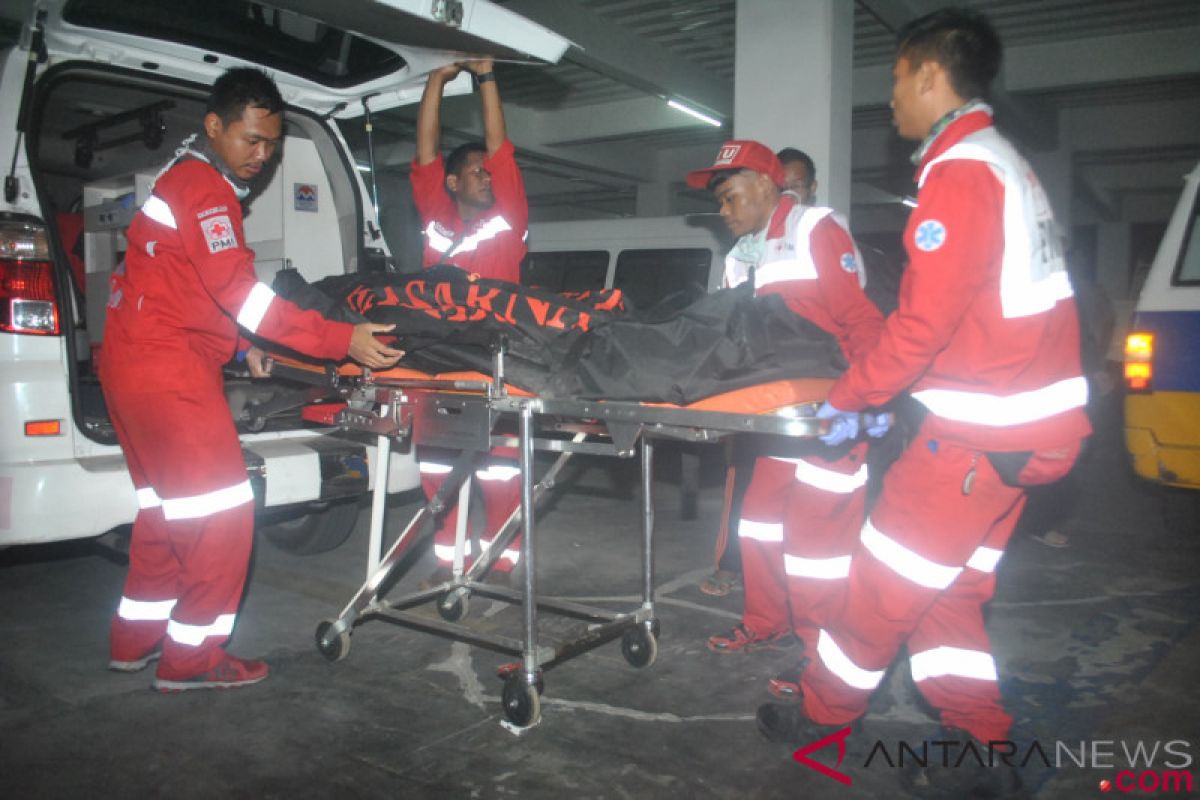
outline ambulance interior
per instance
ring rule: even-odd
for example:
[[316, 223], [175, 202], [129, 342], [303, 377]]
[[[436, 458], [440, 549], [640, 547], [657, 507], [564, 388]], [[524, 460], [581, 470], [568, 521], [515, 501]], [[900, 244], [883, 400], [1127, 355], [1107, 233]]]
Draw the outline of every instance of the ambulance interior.
[[[66, 69], [52, 79], [38, 99], [30, 136], [37, 186], [69, 271], [59, 277], [71, 286], [59, 288], [67, 346], [72, 356], [74, 405], [80, 428], [99, 441], [114, 441], [96, 375], [111, 273], [123, 259], [127, 243], [123, 232], [148, 195], [156, 175], [186, 136], [199, 129], [204, 113], [204, 94], [126, 74], [105, 73], [94, 69]], [[321, 122], [298, 112], [288, 114], [281, 159], [273, 160], [267, 176], [256, 184], [245, 220], [246, 243], [255, 251], [258, 277], [269, 284], [280, 269], [295, 268], [309, 281], [359, 268], [363, 257], [381, 263], [382, 249], [363, 248], [357, 225], [361, 214], [353, 167]], [[231, 375], [226, 376], [232, 412], [237, 419], [244, 403], [265, 401], [274, 390]]]

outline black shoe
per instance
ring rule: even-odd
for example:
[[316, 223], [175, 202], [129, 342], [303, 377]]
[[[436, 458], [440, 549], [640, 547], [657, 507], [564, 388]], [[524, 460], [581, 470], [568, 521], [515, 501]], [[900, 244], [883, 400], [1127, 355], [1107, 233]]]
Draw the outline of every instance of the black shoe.
[[809, 744], [826, 736], [844, 729], [848, 725], [825, 725], [816, 723], [807, 718], [800, 705], [794, 703], [769, 703], [761, 705], [757, 710], [756, 719], [759, 731], [769, 741], [791, 745]]
[[[935, 741], [960, 743], [950, 753], [944, 765], [940, 757], [935, 759], [932, 747], [925, 768], [917, 764], [908, 764], [904, 774], [904, 782], [909, 790], [918, 797], [933, 800], [1020, 800], [1031, 796], [1023, 785], [1018, 768], [1004, 763], [999, 757], [994, 759], [994, 765], [989, 766], [989, 748], [961, 729], [945, 728]], [[978, 758], [970, 752], [963, 753], [971, 743]]]

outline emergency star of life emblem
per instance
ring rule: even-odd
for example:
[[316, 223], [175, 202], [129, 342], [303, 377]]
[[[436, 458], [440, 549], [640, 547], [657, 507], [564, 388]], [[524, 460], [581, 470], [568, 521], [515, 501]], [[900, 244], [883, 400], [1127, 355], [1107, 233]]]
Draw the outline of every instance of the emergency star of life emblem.
[[201, 221], [202, 231], [210, 252], [214, 254], [227, 249], [236, 248], [238, 244], [233, 226], [227, 216], [221, 215]]
[[914, 234], [914, 242], [917, 248], [926, 252], [934, 251], [944, 244], [946, 237], [946, 227], [939, 221], [932, 218], [921, 223], [917, 228]]
[[840, 266], [847, 272], [852, 273], [857, 271], [857, 265], [855, 257], [852, 253], [847, 252], [842, 254], [840, 258]]
[[826, 765], [809, 758], [809, 754], [822, 749], [832, 743], [836, 743], [838, 750], [837, 763], [833, 766], [839, 768], [846, 755], [846, 739], [850, 735], [852, 728], [848, 726], [795, 751], [792, 756], [794, 760], [826, 776], [846, 785], [852, 785], [852, 778]]

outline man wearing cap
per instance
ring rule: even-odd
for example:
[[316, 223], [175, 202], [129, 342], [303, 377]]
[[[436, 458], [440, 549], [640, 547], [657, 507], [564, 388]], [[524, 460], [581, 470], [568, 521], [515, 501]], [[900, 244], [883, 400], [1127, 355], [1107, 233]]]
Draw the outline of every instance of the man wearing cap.
[[[862, 524], [867, 476], [866, 443], [850, 443], [818, 452], [811, 446], [782, 441], [772, 442], [756, 462], [737, 525], [744, 566], [745, 601], [742, 621], [728, 633], [710, 637], [707, 647], [720, 654], [794, 645], [796, 636], [813, 650], [817, 633], [840, 596], [848, 570], [854, 538]], [[779, 294], [793, 311], [836, 337], [845, 356], [852, 361], [873, 346], [884, 323], [881, 314], [862, 291], [866, 281], [861, 259], [850, 234], [829, 208], [805, 206], [797, 194], [783, 190], [786, 172], [775, 154], [760, 142], [734, 139], [723, 144], [712, 166], [687, 174], [688, 185], [713, 191], [728, 229], [738, 238], [726, 259], [724, 282], [730, 288], [752, 279], [756, 295]], [[771, 693], [784, 697], [795, 695], [797, 675], [785, 674], [771, 680]], [[882, 422], [869, 432], [881, 436], [887, 429]]]

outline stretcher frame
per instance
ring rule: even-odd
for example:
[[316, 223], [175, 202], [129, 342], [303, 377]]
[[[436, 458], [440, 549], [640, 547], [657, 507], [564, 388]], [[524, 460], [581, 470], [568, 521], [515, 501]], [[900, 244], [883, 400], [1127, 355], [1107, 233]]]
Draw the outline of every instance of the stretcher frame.
[[[335, 619], [323, 620], [314, 634], [319, 651], [333, 662], [349, 654], [351, 630], [370, 619], [379, 619], [521, 658], [505, 679], [502, 701], [506, 727], [517, 732], [539, 723], [544, 671], [619, 637], [624, 658], [634, 667], [647, 667], [656, 660], [659, 625], [654, 606], [654, 512], [653, 483], [654, 439], [661, 438], [713, 443], [737, 432], [810, 439], [824, 432], [813, 401], [762, 413], [745, 413], [633, 402], [544, 398], [514, 394], [504, 384], [503, 348], [495, 349], [492, 379], [387, 378], [366, 371], [349, 379], [326, 371], [322, 380], [327, 392], [340, 396], [348, 405], [332, 420], [343, 430], [376, 434], [378, 448], [372, 506], [367, 579]], [[641, 605], [620, 613], [568, 600], [544, 598], [538, 594], [536, 510], [570, 458], [577, 453], [629, 458], [641, 453]], [[391, 441], [411, 437], [414, 444], [460, 450], [460, 454], [439, 490], [412, 518], [380, 559]], [[518, 447], [521, 487], [520, 504], [489, 546], [481, 541], [481, 551], [469, 569], [462, 570], [470, 476], [476, 461], [496, 446]], [[457, 491], [460, 500], [452, 580], [389, 600], [387, 595], [403, 556]], [[521, 639], [482, 631], [461, 624], [471, 594], [523, 607]], [[520, 531], [523, 580], [519, 591], [483, 582], [500, 555]], [[539, 642], [538, 612], [570, 617], [586, 624], [578, 635], [552, 647]], [[534, 480], [536, 450], [560, 454], [538, 481]], [[494, 433], [499, 421], [516, 417], [517, 436]], [[415, 613], [412, 609], [434, 602], [440, 619]]]

